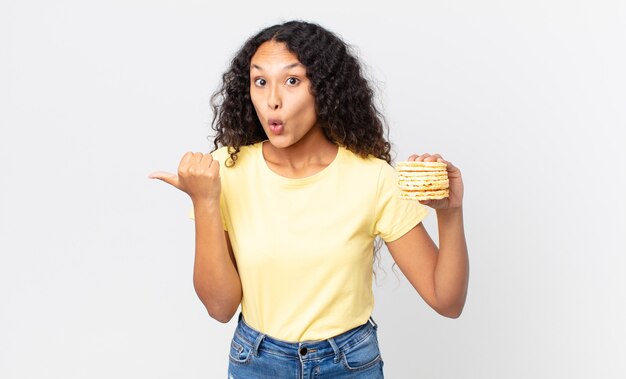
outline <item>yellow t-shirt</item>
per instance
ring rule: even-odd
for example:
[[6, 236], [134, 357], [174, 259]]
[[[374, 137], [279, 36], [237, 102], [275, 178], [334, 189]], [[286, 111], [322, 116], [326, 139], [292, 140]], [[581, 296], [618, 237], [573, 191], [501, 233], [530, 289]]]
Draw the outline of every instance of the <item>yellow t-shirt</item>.
[[330, 165], [312, 176], [294, 179], [281, 176], [270, 169], [264, 159], [261, 142], [241, 148], [235, 166], [229, 168], [224, 164], [229, 156], [225, 146], [211, 153], [219, 161], [222, 192], [220, 203], [224, 227], [228, 232], [237, 264], [243, 290], [242, 311], [245, 320], [252, 327], [274, 338], [292, 342], [327, 339], [366, 322], [370, 316], [374, 305], [372, 286], [373, 264], [373, 246], [376, 235], [388, 242], [396, 240], [418, 224], [427, 214], [426, 208], [418, 202], [399, 198], [396, 173], [393, 167], [383, 160], [371, 156], [365, 159], [340, 146], [337, 155]]

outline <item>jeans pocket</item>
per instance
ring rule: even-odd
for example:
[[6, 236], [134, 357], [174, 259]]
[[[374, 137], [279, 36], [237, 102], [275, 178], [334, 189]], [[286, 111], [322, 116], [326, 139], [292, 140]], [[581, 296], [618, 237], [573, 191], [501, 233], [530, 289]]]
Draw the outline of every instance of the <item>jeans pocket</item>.
[[382, 361], [377, 338], [376, 331], [372, 330], [366, 337], [354, 345], [343, 348], [341, 352], [343, 365], [350, 371], [358, 371], [367, 369], [377, 364]]
[[231, 342], [230, 350], [229, 354], [229, 358], [231, 362], [239, 364], [246, 364], [250, 361], [252, 354], [251, 355], [252, 348], [248, 346], [240, 341], [236, 341], [234, 337]]

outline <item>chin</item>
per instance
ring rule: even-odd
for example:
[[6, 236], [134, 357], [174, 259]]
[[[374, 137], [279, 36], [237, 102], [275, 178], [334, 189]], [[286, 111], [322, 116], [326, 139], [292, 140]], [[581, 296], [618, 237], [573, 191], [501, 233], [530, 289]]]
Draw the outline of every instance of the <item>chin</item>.
[[273, 147], [281, 149], [289, 147], [293, 145], [294, 144], [292, 141], [288, 140], [285, 138], [281, 138], [281, 136], [275, 136], [271, 137], [267, 137], [269, 141]]

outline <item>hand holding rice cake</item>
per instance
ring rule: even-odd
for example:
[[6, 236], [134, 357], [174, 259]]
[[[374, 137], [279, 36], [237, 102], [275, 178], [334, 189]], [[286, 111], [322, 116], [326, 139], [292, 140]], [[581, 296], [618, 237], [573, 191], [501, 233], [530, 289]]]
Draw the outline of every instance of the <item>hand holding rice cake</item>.
[[396, 169], [398, 173], [398, 184], [400, 191], [400, 198], [412, 200], [436, 200], [445, 198], [449, 196], [449, 182], [446, 163], [438, 162], [403, 161], [396, 164]]

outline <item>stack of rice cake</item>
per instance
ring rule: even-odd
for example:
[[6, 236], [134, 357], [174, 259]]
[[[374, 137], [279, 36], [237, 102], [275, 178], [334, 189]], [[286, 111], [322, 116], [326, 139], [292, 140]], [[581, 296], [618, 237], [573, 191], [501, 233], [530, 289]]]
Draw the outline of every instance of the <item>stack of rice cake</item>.
[[400, 196], [403, 199], [416, 200], [433, 200], [445, 198], [449, 196], [449, 181], [447, 173], [447, 164], [439, 162], [425, 162], [405, 161], [396, 163], [396, 169], [398, 173], [398, 184], [400, 191]]

